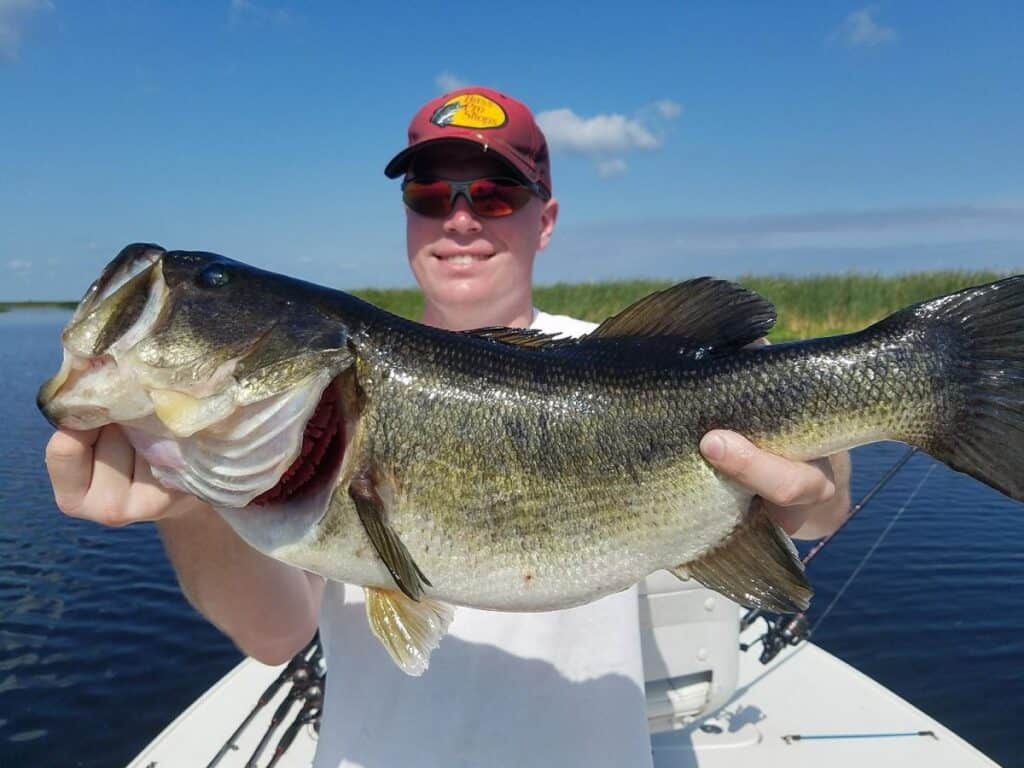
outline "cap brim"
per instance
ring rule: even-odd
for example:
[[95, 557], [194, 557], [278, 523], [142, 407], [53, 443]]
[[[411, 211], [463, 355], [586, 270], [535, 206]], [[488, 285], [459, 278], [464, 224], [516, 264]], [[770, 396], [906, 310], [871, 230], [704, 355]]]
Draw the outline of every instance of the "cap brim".
[[384, 173], [389, 178], [396, 178], [406, 173], [414, 156], [428, 146], [437, 146], [443, 144], [470, 144], [479, 148], [484, 152], [492, 151], [511, 166], [516, 173], [529, 183], [540, 183], [536, 171], [519, 158], [515, 152], [502, 141], [484, 142], [477, 138], [480, 133], [474, 131], [469, 136], [448, 136], [425, 139], [402, 150], [386, 165]]

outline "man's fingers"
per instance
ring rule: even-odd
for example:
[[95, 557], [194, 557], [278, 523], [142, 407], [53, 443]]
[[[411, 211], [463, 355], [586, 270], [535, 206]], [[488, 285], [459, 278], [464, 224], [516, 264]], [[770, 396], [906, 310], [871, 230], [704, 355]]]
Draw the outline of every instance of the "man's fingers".
[[123, 434], [116, 426], [103, 427], [95, 446], [93, 472], [90, 488], [81, 509], [85, 516], [107, 525], [122, 525], [131, 521], [125, 518], [125, 508], [134, 468], [134, 450]]
[[89, 489], [92, 480], [94, 446], [99, 436], [100, 429], [84, 431], [57, 430], [50, 439], [45, 449], [45, 462], [54, 493], [55, 501], [59, 509], [68, 514], [76, 514]]
[[830, 462], [826, 459], [810, 462], [791, 461], [759, 449], [739, 434], [723, 430], [715, 430], [705, 435], [700, 444], [701, 452], [710, 463], [772, 504], [783, 507], [817, 503], [830, 499], [835, 491]]
[[772, 520], [782, 527], [785, 532], [792, 537], [797, 534], [806, 523], [811, 514], [812, 507], [806, 505], [785, 507], [769, 504], [764, 507]]
[[133, 480], [125, 510], [126, 515], [131, 521], [156, 519], [164, 515], [173, 503], [185, 494], [168, 490], [155, 479], [148, 463], [137, 451], [134, 458]]

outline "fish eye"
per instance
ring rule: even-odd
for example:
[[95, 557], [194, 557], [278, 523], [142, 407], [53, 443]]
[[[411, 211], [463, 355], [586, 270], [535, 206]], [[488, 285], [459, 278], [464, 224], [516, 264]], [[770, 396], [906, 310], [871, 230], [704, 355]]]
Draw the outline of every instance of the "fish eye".
[[222, 264], [211, 264], [203, 269], [200, 273], [198, 278], [200, 283], [206, 287], [217, 288], [224, 286], [229, 282], [229, 274]]

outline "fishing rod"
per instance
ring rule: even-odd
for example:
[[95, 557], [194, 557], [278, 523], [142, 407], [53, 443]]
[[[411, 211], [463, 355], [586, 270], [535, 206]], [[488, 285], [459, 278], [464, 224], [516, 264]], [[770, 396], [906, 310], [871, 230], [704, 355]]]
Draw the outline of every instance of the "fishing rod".
[[[759, 607], [748, 610], [740, 623], [740, 631], [746, 630], [759, 617], [763, 617], [768, 627], [764, 634], [749, 644], [741, 642], [740, 651], [747, 651], [759, 642], [763, 644], [759, 660], [766, 665], [787, 646], [795, 646], [810, 636], [812, 630], [805, 613], [801, 612], [794, 615], [770, 618]], [[805, 568], [885, 486], [919, 450], [909, 446], [904, 453], [858, 501], [851, 506], [846, 516], [837, 528], [817, 542], [800, 561]], [[884, 531], [867, 556], [871, 555], [891, 528], [892, 523]], [[854, 577], [863, 565], [863, 561], [855, 572]], [[814, 628], [821, 624], [819, 619]]]
[[257, 761], [265, 749], [277, 728], [284, 720], [296, 701], [304, 700], [306, 689], [310, 687], [310, 677], [302, 667], [299, 671], [304, 674], [296, 674], [294, 680], [292, 688], [275, 710], [267, 729], [261, 738], [246, 764], [245, 768], [257, 768]]
[[[228, 753], [237, 748], [237, 740], [259, 713], [277, 694], [284, 685], [290, 683], [292, 686], [272, 717], [271, 724], [247, 764], [252, 766], [269, 741], [271, 736], [296, 700], [304, 700], [296, 719], [304, 718], [318, 730], [322, 703], [325, 674], [322, 651], [318, 633], [310, 642], [292, 658], [260, 696], [255, 705], [205, 768], [215, 768]], [[283, 753], [295, 738], [294, 732], [284, 746], [279, 742], [277, 749]], [[316, 699], [316, 707], [306, 707], [312, 699]], [[279, 756], [275, 756], [271, 764], [276, 763]], [[289, 726], [285, 733], [287, 735], [293, 726]]]
[[267, 768], [274, 768], [290, 746], [303, 725], [313, 724], [314, 728], [319, 729], [320, 717], [322, 710], [324, 689], [321, 685], [313, 684], [306, 690], [305, 701], [291, 724], [285, 730], [275, 748], [273, 756], [267, 764]]

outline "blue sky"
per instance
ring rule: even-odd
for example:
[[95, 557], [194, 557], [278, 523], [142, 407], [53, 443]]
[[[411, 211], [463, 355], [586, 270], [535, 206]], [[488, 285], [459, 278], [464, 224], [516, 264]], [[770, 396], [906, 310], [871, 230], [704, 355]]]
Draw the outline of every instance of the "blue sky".
[[403, 216], [396, 183], [383, 177], [384, 163], [403, 145], [408, 119], [420, 104], [452, 84], [481, 83], [499, 88], [531, 105], [552, 139], [554, 188], [563, 206], [554, 242], [537, 260], [540, 283], [644, 276], [680, 278], [696, 274], [799, 273], [858, 270], [896, 272], [933, 268], [1024, 267], [1024, 59], [1020, 38], [1024, 13], [1018, 2], [747, 2], [459, 4], [309, 2], [222, 0], [201, 3], [0, 0], [0, 299], [75, 298], [124, 243], [149, 239], [167, 247], [210, 250], [340, 288], [412, 285], [405, 263]]

